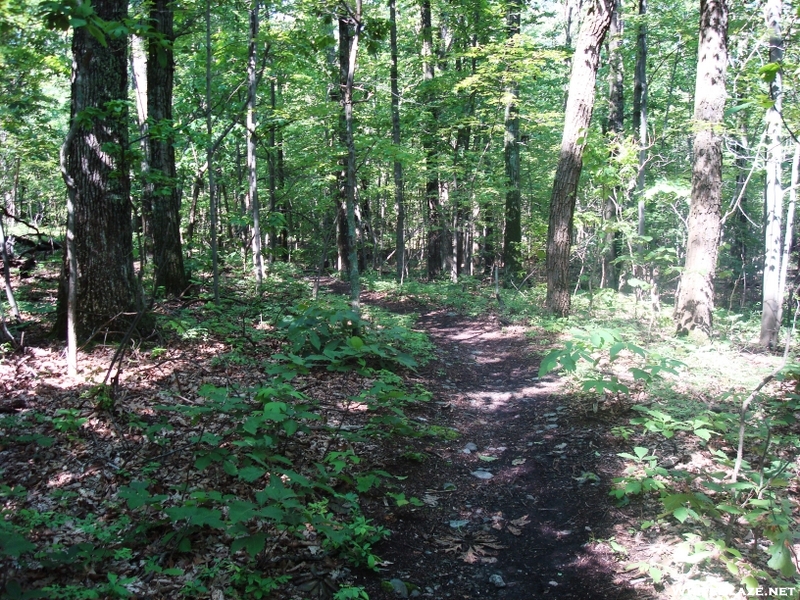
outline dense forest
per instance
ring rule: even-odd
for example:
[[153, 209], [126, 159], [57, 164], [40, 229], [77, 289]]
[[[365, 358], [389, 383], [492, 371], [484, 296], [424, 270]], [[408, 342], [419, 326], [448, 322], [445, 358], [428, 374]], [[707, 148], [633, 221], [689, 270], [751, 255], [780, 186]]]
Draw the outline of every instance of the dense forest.
[[[5, 295], [0, 307], [0, 590], [3, 598], [264, 598], [445, 597], [444, 588], [403, 582], [408, 573], [373, 581], [361, 572], [391, 572], [391, 517], [379, 511], [436, 512], [434, 496], [397, 474], [416, 462], [428, 487], [457, 460], [503, 461], [502, 451], [477, 453], [464, 424], [441, 409], [464, 384], [450, 331], [493, 322], [515, 352], [487, 345], [464, 355], [478, 362], [487, 351], [503, 357], [511, 401], [518, 371], [536, 368], [528, 382], [559, 382], [556, 416], [540, 430], [585, 497], [627, 515], [615, 524], [607, 508], [586, 544], [605, 548], [615, 571], [640, 577], [614, 593], [589, 590], [577, 575], [560, 597], [727, 597], [753, 587], [798, 592], [798, 400], [795, 326], [800, 307], [795, 221], [800, 155], [794, 85], [798, 7], [784, 2], [565, 0], [340, 0], [228, 1], [0, 0], [0, 245]], [[485, 541], [489, 530], [447, 545], [446, 553], [484, 566], [507, 545]], [[591, 432], [595, 458], [562, 449], [573, 442], [551, 430], [568, 415]], [[545, 592], [499, 585], [501, 569], [487, 578], [490, 592], [531, 599]], [[655, 560], [640, 540], [644, 534], [684, 557]], [[528, 515], [493, 529], [517, 537]], [[443, 522], [466, 537], [469, 520], [449, 517]], [[70, 487], [95, 471], [103, 486]], [[441, 493], [467, 487], [447, 480]]]

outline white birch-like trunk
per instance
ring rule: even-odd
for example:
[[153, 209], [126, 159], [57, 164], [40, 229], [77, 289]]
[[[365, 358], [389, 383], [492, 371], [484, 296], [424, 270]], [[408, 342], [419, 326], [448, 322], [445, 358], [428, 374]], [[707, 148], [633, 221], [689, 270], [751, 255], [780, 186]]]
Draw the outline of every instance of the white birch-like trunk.
[[260, 223], [260, 209], [257, 185], [256, 134], [255, 114], [257, 95], [257, 41], [259, 22], [259, 0], [253, 0], [250, 12], [250, 35], [248, 55], [248, 94], [246, 123], [247, 135], [248, 207], [253, 223], [251, 246], [253, 257], [254, 272], [259, 289], [263, 283], [264, 269]]
[[[770, 84], [770, 94], [773, 104], [766, 113], [765, 218], [765, 258], [762, 289], [762, 312], [760, 338], [760, 344], [771, 349], [776, 346], [780, 327], [783, 299], [781, 276], [783, 270], [781, 261], [783, 201], [782, 172], [783, 153], [782, 138], [782, 78], [781, 71], [777, 70]], [[769, 61], [776, 64], [780, 63], [783, 57], [783, 45], [781, 29], [782, 0], [768, 0], [765, 9], [765, 17], [770, 36]]]

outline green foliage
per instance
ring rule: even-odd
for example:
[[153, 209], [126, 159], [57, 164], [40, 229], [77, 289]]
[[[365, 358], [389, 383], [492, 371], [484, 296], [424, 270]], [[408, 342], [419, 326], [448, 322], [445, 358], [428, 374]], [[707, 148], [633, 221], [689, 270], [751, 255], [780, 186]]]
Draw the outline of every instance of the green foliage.
[[329, 309], [314, 305], [299, 305], [297, 316], [284, 318], [280, 325], [291, 345], [291, 354], [277, 356], [292, 364], [306, 368], [325, 366], [330, 371], [363, 370], [369, 367], [402, 367], [414, 369], [417, 365], [416, 361], [408, 354], [398, 349], [405, 337], [405, 329], [397, 327], [386, 329], [376, 327], [350, 310]]
[[571, 340], [567, 341], [562, 348], [553, 349], [542, 360], [539, 371], [539, 377], [559, 368], [569, 373], [576, 373], [580, 362], [589, 364], [589, 371], [583, 377], [582, 387], [584, 391], [592, 391], [596, 393], [627, 394], [630, 388], [620, 380], [619, 376], [605, 368], [624, 357], [629, 361], [635, 357], [639, 357], [638, 366], [625, 366], [632, 380], [648, 385], [662, 378], [663, 374], [677, 375], [679, 369], [685, 366], [682, 362], [647, 352], [640, 346], [623, 340], [619, 332], [607, 329], [597, 329], [590, 332], [579, 330], [573, 331]]
[[[659, 518], [670, 516], [689, 529], [684, 546], [686, 564], [697, 564], [707, 561], [718, 561], [744, 585], [750, 585], [752, 576], [742, 563], [744, 549], [731, 542], [746, 536], [732, 537], [731, 528], [744, 528], [755, 540], [763, 536], [769, 543], [764, 560], [767, 569], [758, 576], [773, 583], [789, 580], [797, 575], [796, 562], [789, 549], [800, 536], [795, 516], [796, 506], [787, 494], [789, 481], [797, 475], [795, 467], [780, 448], [796, 447], [800, 439], [791, 429], [784, 429], [787, 421], [794, 423], [794, 416], [787, 414], [797, 409], [797, 401], [764, 396], [757, 410], [759, 418], [747, 421], [745, 429], [745, 447], [755, 446], [752, 451], [758, 458], [757, 465], [744, 459], [736, 481], [729, 478], [734, 461], [724, 450], [709, 447], [710, 464], [692, 473], [657, 466], [658, 457], [646, 448], [636, 447], [633, 455], [624, 452], [620, 456], [635, 463], [626, 470], [626, 476], [615, 479], [616, 488], [610, 493], [620, 499], [644, 492], [659, 492], [663, 510]], [[666, 411], [634, 406], [642, 416], [631, 419], [631, 424], [643, 427], [645, 431], [673, 439], [678, 433], [691, 435], [702, 448], [717, 436], [724, 444], [738, 445], [739, 415], [728, 411], [709, 411], [687, 418], [676, 418]]]

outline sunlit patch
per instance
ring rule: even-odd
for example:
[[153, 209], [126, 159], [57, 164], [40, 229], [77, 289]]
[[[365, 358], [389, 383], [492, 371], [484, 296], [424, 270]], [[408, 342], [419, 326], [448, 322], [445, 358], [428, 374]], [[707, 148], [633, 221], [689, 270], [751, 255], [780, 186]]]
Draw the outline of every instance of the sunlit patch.
[[67, 471], [61, 471], [56, 474], [47, 481], [47, 486], [51, 488], [58, 488], [63, 487], [79, 479], [79, 478], [75, 473]]

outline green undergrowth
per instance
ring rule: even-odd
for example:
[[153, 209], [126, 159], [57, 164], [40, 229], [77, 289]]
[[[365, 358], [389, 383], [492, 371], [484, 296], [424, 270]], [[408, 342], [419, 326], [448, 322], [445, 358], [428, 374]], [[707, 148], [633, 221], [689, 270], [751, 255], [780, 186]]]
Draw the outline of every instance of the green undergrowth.
[[[578, 401], [589, 410], [602, 413], [605, 404], [630, 406], [632, 416], [610, 431], [631, 449], [618, 455], [623, 465], [609, 492], [621, 507], [630, 506], [642, 534], [663, 550], [647, 562], [631, 562], [627, 567], [640, 570], [658, 586], [669, 584], [681, 589], [698, 590], [696, 597], [771, 588], [797, 591], [800, 581], [795, 550], [800, 539], [800, 510], [798, 506], [798, 466], [800, 458], [800, 396], [795, 389], [800, 366], [791, 362], [763, 387], [762, 383], [782, 364], [782, 357], [754, 350], [752, 340], [758, 329], [753, 317], [717, 311], [718, 332], [708, 344], [702, 345], [674, 337], [671, 320], [628, 297], [612, 293], [577, 298], [575, 315], [570, 320], [545, 322], [544, 326], [561, 331], [561, 341], [542, 361], [540, 376], [554, 370], [565, 373]], [[659, 510], [651, 511], [655, 499]]]
[[[162, 389], [147, 406], [146, 414], [128, 407], [109, 386], [92, 386], [57, 410], [33, 410], [0, 418], [0, 445], [7, 456], [64, 458], [63, 481], [78, 481], [85, 477], [68, 457], [101, 451], [103, 476], [76, 486], [55, 483], [45, 489], [18, 484], [4, 474], [0, 492], [0, 596], [5, 599], [30, 598], [78, 599], [138, 597], [154, 579], [174, 597], [202, 598], [220, 592], [227, 598], [268, 598], [284, 588], [312, 598], [327, 592], [335, 598], [367, 598], [363, 590], [348, 584], [349, 567], [378, 568], [384, 563], [374, 548], [390, 531], [367, 518], [361, 508], [365, 498], [397, 506], [422, 503], [402, 493], [402, 480], [372, 464], [375, 445], [385, 438], [445, 435], [410, 418], [409, 410], [431, 398], [425, 389], [405, 384], [403, 375], [430, 358], [433, 347], [423, 334], [409, 329], [414, 316], [399, 317], [371, 308], [358, 317], [335, 296], [309, 301], [304, 282], [285, 275], [269, 294], [224, 296], [220, 308], [203, 302], [162, 315], [162, 326], [180, 345], [222, 343], [227, 350], [210, 361], [206, 368], [230, 374], [232, 368], [262, 372], [260, 385], [239, 384], [234, 377], [207, 379], [191, 392]], [[348, 393], [331, 395], [313, 385], [323, 377], [345, 377]], [[170, 353], [167, 341], [140, 351], [156, 362]], [[314, 570], [288, 568], [302, 563], [340, 565], [314, 576]], [[96, 432], [106, 430], [117, 432], [111, 437]]]

